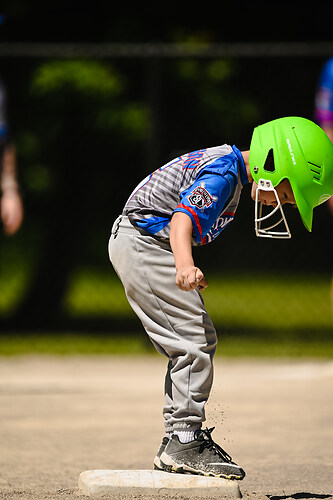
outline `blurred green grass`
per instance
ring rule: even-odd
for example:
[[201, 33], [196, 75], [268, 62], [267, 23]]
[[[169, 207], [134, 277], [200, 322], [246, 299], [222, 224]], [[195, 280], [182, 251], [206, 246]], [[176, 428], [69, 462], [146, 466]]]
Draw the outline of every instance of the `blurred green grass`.
[[[235, 356], [306, 357], [333, 358], [333, 324], [330, 297], [331, 279], [330, 275], [262, 274], [247, 273], [236, 275], [208, 274], [209, 286], [203, 293], [206, 307], [218, 331], [219, 341], [217, 355]], [[113, 272], [96, 269], [79, 269], [73, 273], [63, 303], [64, 314], [68, 317], [92, 325], [102, 317], [109, 326], [106, 334], [94, 329], [83, 331], [40, 332], [36, 334], [24, 332], [7, 333], [3, 331], [0, 336], [0, 355], [7, 355], [33, 353], [74, 354], [156, 354], [154, 349], [129, 305], [126, 299], [121, 282]], [[5, 318], [9, 311], [13, 311], [18, 300], [24, 295], [29, 276], [19, 268], [10, 272], [2, 270], [1, 278], [6, 285], [0, 292], [0, 316]], [[126, 330], [128, 319], [132, 324]], [[119, 323], [124, 325], [120, 332]]]
[[[303, 329], [333, 329], [333, 319], [330, 298], [331, 281], [329, 276], [314, 275], [248, 274], [234, 275], [208, 275], [209, 287], [203, 292], [206, 308], [215, 324], [232, 325], [232, 328], [249, 329]], [[73, 275], [68, 292], [64, 300], [64, 307], [67, 313], [77, 317], [102, 316], [119, 316], [124, 317], [133, 314], [125, 296], [121, 282], [113, 273], [106, 273], [90, 270], [86, 270]]]
[[[24, 333], [6, 334], [0, 334], [0, 356], [40, 355], [59, 355], [63, 356], [74, 355], [125, 355], [129, 356], [136, 355], [159, 355], [149, 340], [144, 331], [134, 332], [113, 333], [109, 335], [103, 334], [69, 332], [29, 334]], [[231, 336], [226, 335], [219, 338], [216, 356], [229, 357], [292, 358], [303, 358], [311, 359], [315, 358], [328, 359], [333, 359], [333, 340], [310, 340], [302, 341], [286, 338], [270, 338], [268, 335], [266, 339], [253, 337]]]
[[[208, 275], [209, 287], [203, 292], [206, 308], [215, 324], [236, 329], [277, 329], [317, 330], [324, 329], [333, 331], [333, 318], [330, 297], [331, 275], [243, 273], [245, 274], [218, 274]], [[110, 268], [101, 269], [79, 269], [72, 274], [66, 294], [63, 299], [63, 310], [66, 315], [74, 318], [113, 317], [126, 318], [134, 315], [127, 301], [121, 282]], [[1, 287], [0, 294], [0, 316], [5, 317], [12, 312], [25, 293], [29, 280], [29, 272], [21, 265], [14, 268], [8, 266], [0, 272]]]

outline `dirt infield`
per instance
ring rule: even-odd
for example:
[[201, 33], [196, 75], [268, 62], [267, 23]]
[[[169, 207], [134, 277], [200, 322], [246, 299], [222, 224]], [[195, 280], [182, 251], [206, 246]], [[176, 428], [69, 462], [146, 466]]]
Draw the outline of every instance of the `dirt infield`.
[[[163, 432], [161, 409], [163, 402], [163, 381], [166, 364], [162, 356], [141, 357], [28, 357], [0, 358], [0, 499], [72, 500], [88, 498], [77, 489], [79, 473], [93, 469], [150, 469]], [[244, 498], [282, 500], [290, 497], [297, 500], [313, 498], [320, 499], [333, 498], [333, 361], [285, 361], [228, 359], [216, 358], [214, 387], [207, 408], [207, 426], [217, 426], [212, 436], [247, 471], [247, 477], [239, 484]]]

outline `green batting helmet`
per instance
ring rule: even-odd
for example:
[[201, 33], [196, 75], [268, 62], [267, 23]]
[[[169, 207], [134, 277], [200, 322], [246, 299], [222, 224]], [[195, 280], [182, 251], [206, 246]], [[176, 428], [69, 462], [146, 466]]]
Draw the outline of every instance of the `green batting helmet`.
[[333, 144], [326, 134], [318, 125], [307, 119], [299, 117], [284, 117], [266, 123], [255, 128], [253, 134], [250, 147], [249, 164], [253, 179], [258, 184], [260, 179], [270, 180], [275, 188], [284, 179], [288, 179], [291, 185], [297, 206], [302, 220], [306, 228], [311, 232], [314, 207], [326, 201], [333, 193]]

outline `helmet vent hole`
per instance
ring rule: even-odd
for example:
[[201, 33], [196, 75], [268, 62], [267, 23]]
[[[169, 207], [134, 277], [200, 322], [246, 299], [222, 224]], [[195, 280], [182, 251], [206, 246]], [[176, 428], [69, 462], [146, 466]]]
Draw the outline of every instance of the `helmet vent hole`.
[[265, 171], [271, 172], [275, 172], [274, 156], [273, 149], [270, 149], [267, 155], [264, 166], [263, 167]]
[[322, 170], [322, 167], [319, 165], [309, 162], [308, 162], [311, 168], [312, 176], [313, 174], [314, 181], [320, 182]]

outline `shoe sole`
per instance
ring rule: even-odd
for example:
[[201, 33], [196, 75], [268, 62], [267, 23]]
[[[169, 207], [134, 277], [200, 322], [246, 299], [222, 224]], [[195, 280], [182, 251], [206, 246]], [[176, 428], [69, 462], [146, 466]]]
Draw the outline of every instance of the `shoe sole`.
[[161, 444], [157, 454], [154, 459], [153, 464], [153, 469], [156, 470], [163, 471], [165, 470], [163, 465], [161, 462], [160, 457], [169, 441], [168, 439], [164, 438]]
[[160, 461], [162, 468], [161, 470], [171, 473], [187, 474], [194, 475], [198, 475], [208, 477], [214, 477], [226, 479], [231, 480], [241, 480], [245, 477], [245, 473], [241, 474], [228, 474], [222, 473], [218, 474], [211, 472], [207, 472], [197, 469], [192, 468], [184, 464], [178, 464], [171, 459], [168, 455], [164, 454], [163, 453]]
[[153, 464], [153, 469], [156, 470], [163, 471], [165, 470], [164, 465], [163, 465], [158, 457], [155, 457]]

